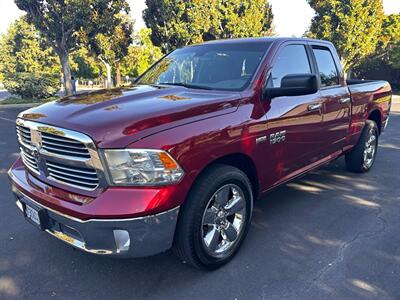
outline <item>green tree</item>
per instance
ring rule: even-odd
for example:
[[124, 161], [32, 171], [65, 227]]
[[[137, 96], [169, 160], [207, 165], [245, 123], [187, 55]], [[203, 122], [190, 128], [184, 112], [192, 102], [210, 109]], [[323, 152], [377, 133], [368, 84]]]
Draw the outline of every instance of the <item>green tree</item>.
[[248, 37], [264, 36], [273, 34], [272, 23], [273, 17], [271, 4], [264, 0], [253, 1], [231, 0], [223, 0], [225, 1], [211, 0], [210, 17], [207, 10], [202, 10], [205, 18], [210, 19], [211, 26], [208, 28], [208, 32], [206, 34], [207, 39], [222, 39]]
[[382, 48], [387, 48], [387, 47], [395, 44], [400, 42], [400, 13], [398, 14], [392, 14], [385, 16], [384, 20], [383, 21], [381, 33], [379, 39], [381, 49]]
[[1, 37], [0, 42], [0, 72], [3, 76], [9, 73], [17, 73], [21, 72], [30, 73], [47, 73], [56, 74], [60, 72], [60, 69], [57, 57], [52, 48], [48, 47], [44, 40], [34, 26], [27, 22], [25, 17], [21, 17], [10, 26], [6, 34]]
[[145, 71], [154, 63], [162, 57], [162, 52], [160, 48], [156, 46], [154, 46], [150, 38], [151, 34], [151, 30], [147, 28], [143, 28], [135, 38], [135, 45], [132, 45], [129, 47], [128, 54], [122, 61], [121, 66], [121, 72], [123, 76], [137, 77]]
[[19, 96], [24, 99], [36, 100], [41, 99], [45, 99], [55, 95], [59, 90], [60, 85], [59, 74], [37, 73], [19, 72], [14, 73], [9, 73], [5, 74], [3, 83], [8, 92]]
[[71, 69], [73, 74], [76, 78], [85, 79], [94, 79], [98, 78], [103, 75], [103, 68], [99, 63], [96, 58], [91, 55], [89, 51], [86, 47], [82, 47], [72, 53], [70, 61]]
[[353, 69], [356, 76], [361, 78], [376, 79], [383, 79], [387, 80], [391, 83], [393, 88], [399, 87], [400, 81], [400, 14], [393, 14], [391, 15], [385, 16], [383, 23], [381, 32], [378, 39], [379, 41], [378, 46], [374, 53], [373, 53], [361, 60], [361, 63]]
[[397, 69], [400, 69], [400, 14], [392, 14], [385, 17], [382, 28], [382, 31], [380, 39], [380, 45], [378, 53], [386, 54], [386, 59], [391, 66]]
[[94, 38], [98, 33], [107, 34], [118, 25], [120, 20], [116, 16], [122, 11], [128, 12], [129, 6], [125, 0], [15, 0], [16, 6], [27, 13], [28, 21], [33, 24], [43, 35], [56, 52], [60, 60], [63, 74], [65, 91], [68, 96], [72, 93], [71, 71], [69, 58], [72, 51], [78, 48], [80, 39], [82, 32], [88, 31], [90, 34], [85, 34], [90, 39]]
[[400, 42], [398, 42], [398, 43], [394, 45], [392, 49], [390, 51], [390, 65], [392, 65], [395, 69], [399, 69], [400, 71]]
[[246, 37], [268, 35], [272, 33], [272, 21], [273, 17], [271, 7], [266, 0], [190, 0], [186, 1], [182, 0], [146, 0], [147, 7], [143, 14], [144, 20], [148, 28], [152, 30], [151, 38], [154, 44], [161, 47], [164, 53], [168, 52], [176, 48], [199, 42], [206, 40], [225, 38]]
[[112, 87], [112, 66], [116, 67], [116, 81], [117, 87], [120, 83], [120, 62], [128, 53], [128, 48], [133, 40], [132, 36], [133, 30], [133, 21], [125, 14], [120, 14], [116, 17], [119, 19], [118, 25], [116, 26], [106, 34], [104, 33], [97, 33], [93, 39], [87, 39], [91, 50], [105, 66], [107, 75], [107, 87]]
[[373, 53], [378, 45], [378, 38], [380, 34], [384, 17], [382, 0], [308, 0], [308, 2], [315, 11], [315, 15], [312, 20], [311, 25], [307, 34], [309, 37], [328, 40], [334, 43], [339, 53], [344, 70], [347, 72], [360, 63], [361, 59]]

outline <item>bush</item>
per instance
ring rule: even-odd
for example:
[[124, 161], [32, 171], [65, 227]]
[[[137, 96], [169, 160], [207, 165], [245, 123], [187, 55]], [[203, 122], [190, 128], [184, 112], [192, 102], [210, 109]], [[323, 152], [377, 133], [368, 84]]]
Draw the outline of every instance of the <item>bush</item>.
[[6, 90], [12, 94], [17, 95], [24, 99], [30, 98], [31, 99], [43, 99], [48, 98], [55, 95], [59, 91], [60, 87], [60, 83], [59, 76], [55, 74], [48, 74], [26, 73], [21, 72], [19, 73], [6, 74], [3, 83]]

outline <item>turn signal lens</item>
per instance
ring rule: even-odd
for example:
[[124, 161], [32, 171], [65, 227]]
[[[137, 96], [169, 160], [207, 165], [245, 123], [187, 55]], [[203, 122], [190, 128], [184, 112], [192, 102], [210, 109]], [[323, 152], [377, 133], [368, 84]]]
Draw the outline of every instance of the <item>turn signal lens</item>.
[[176, 163], [168, 154], [164, 152], [160, 152], [159, 155], [160, 160], [163, 164], [165, 169], [171, 170], [179, 168], [178, 167]]

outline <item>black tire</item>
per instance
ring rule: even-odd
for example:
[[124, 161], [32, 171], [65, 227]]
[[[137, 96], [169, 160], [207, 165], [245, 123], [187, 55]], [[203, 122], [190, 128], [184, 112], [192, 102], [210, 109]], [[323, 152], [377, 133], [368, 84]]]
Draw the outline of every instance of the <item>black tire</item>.
[[[173, 250], [175, 254], [183, 261], [197, 268], [203, 268], [211, 270], [218, 268], [230, 261], [237, 252], [247, 233], [251, 219], [253, 204], [253, 195], [250, 181], [246, 175], [240, 170], [231, 166], [219, 164], [211, 167], [207, 170], [199, 177], [190, 193], [188, 198], [181, 208], [174, 241]], [[223, 189], [227, 187], [239, 187], [243, 193], [245, 202], [242, 202], [241, 209], [246, 215], [240, 231], [239, 232], [229, 251], [220, 256], [215, 255], [211, 255], [204, 241], [204, 217], [212, 199], [217, 199], [217, 193]], [[218, 243], [219, 246], [223, 241]]]
[[[356, 146], [348, 153], [345, 156], [346, 165], [348, 170], [352, 172], [359, 173], [364, 173], [369, 171], [372, 167], [375, 161], [376, 156], [378, 148], [378, 141], [379, 133], [377, 125], [373, 120], [367, 120], [364, 127], [358, 142]], [[369, 159], [366, 159], [365, 155], [364, 155], [367, 148], [367, 144], [372, 136], [375, 140], [374, 139], [375, 150]]]

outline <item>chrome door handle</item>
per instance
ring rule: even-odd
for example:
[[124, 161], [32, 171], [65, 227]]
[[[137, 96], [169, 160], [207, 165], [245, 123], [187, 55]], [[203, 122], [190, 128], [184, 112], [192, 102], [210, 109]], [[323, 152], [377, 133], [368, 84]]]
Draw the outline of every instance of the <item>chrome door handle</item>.
[[341, 98], [339, 101], [339, 103], [344, 104], [346, 104], [350, 102], [351, 100], [351, 98], [347, 97], [349, 98]]
[[309, 111], [318, 110], [322, 107], [322, 104], [320, 103], [316, 103], [308, 105], [308, 109]]

